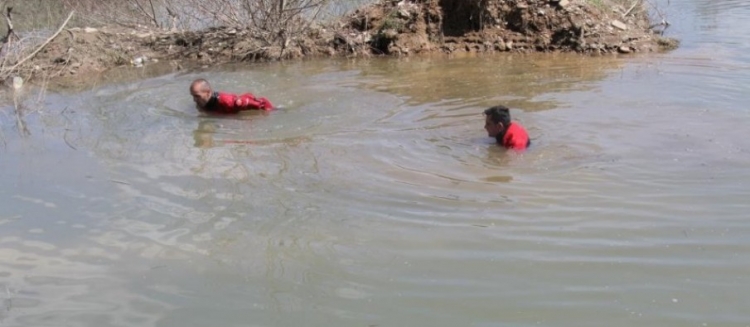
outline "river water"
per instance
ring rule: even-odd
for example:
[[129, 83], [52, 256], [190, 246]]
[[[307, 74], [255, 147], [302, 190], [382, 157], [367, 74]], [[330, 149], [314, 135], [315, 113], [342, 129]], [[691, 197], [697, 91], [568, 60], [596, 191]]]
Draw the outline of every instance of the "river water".
[[[18, 132], [16, 116], [7, 107], [0, 116], [0, 326], [725, 326], [750, 326], [750, 151], [748, 97], [750, 93], [750, 3], [743, 0], [674, 0], [665, 8], [673, 25], [667, 33], [682, 40], [680, 49], [666, 54], [616, 58], [514, 55], [323, 61], [224, 67], [101, 86], [78, 93], [50, 93], [39, 100], [27, 98], [24, 120], [29, 136]], [[237, 92], [248, 90], [266, 96], [285, 108], [271, 113], [208, 118], [195, 113], [187, 89], [190, 80], [205, 76], [219, 89]], [[526, 126], [534, 142], [530, 150], [520, 155], [503, 151], [484, 133], [482, 109], [500, 103], [512, 106], [514, 118]]]

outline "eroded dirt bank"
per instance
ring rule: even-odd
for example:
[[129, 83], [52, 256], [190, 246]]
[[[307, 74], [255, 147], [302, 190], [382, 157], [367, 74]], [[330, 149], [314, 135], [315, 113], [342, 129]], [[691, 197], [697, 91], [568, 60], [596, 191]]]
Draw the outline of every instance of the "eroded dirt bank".
[[430, 52], [570, 52], [593, 54], [650, 52], [674, 48], [678, 42], [656, 35], [643, 2], [634, 0], [631, 6], [616, 5], [618, 0], [385, 0], [360, 9], [336, 22], [327, 25], [311, 24], [302, 32], [292, 35], [281, 34], [259, 39], [253, 31], [229, 27], [220, 27], [197, 31], [166, 31], [149, 29], [97, 28], [70, 28], [61, 33], [31, 60], [24, 64], [28, 77], [44, 75], [54, 77], [83, 75], [125, 65], [142, 66], [158, 61], [168, 61], [178, 70], [187, 62], [202, 64], [243, 61], [279, 60], [318, 56], [411, 55]]

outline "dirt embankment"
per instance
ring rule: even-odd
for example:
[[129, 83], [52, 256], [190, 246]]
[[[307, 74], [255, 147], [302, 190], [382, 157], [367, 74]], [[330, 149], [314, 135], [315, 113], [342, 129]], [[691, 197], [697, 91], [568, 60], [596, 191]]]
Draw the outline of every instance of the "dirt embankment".
[[643, 1], [633, 1], [629, 8], [618, 6], [619, 1], [593, 0], [453, 0], [401, 1], [384, 1], [358, 11], [351, 16], [347, 26], [349, 31], [343, 39], [350, 49], [367, 48], [376, 53], [395, 54], [407, 54], [438, 50], [448, 52], [460, 51], [573, 52], [598, 54], [648, 52], [677, 47], [676, 41], [664, 38], [654, 33]]
[[252, 31], [228, 27], [213, 28], [200, 31], [186, 31], [128, 30], [120, 28], [68, 28], [52, 41], [27, 64], [32, 75], [73, 76], [102, 71], [122, 65], [142, 66], [157, 61], [170, 61], [178, 70], [185, 61], [207, 64], [236, 61], [276, 60], [318, 56], [407, 55], [439, 51], [451, 53], [457, 51], [482, 52], [504, 51], [521, 52], [576, 52], [592, 54], [649, 52], [677, 47], [676, 41], [658, 36], [652, 30], [644, 2], [635, 0], [627, 7], [608, 4], [611, 0], [383, 0], [375, 4], [362, 8], [333, 24], [325, 26], [312, 24], [300, 34], [269, 37], [259, 40]]

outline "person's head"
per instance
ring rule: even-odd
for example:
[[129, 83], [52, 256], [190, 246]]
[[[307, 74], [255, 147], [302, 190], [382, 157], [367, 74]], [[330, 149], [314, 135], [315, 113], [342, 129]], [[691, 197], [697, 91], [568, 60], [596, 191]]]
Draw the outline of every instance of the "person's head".
[[496, 137], [503, 134], [506, 129], [507, 129], [511, 122], [511, 118], [509, 108], [499, 105], [487, 109], [484, 111], [485, 119], [485, 125], [484, 127], [490, 137]]
[[190, 93], [194, 101], [199, 108], [204, 108], [209, 101], [212, 95], [212, 90], [210, 85], [207, 80], [203, 79], [197, 79], [191, 83], [190, 88]]

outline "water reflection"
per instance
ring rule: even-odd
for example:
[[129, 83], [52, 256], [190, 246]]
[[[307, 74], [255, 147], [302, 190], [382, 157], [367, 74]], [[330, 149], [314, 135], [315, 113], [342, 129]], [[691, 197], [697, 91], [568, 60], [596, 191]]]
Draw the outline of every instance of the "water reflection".
[[556, 108], [560, 103], [536, 97], [554, 92], [567, 92], [579, 90], [589, 90], [595, 87], [586, 82], [600, 80], [622, 66], [623, 62], [614, 57], [591, 58], [565, 54], [555, 55], [472, 55], [460, 60], [436, 56], [432, 58], [407, 58], [398, 60], [374, 61], [361, 65], [364, 84], [373, 86], [380, 90], [405, 96], [408, 104], [415, 105], [425, 103], [446, 105], [450, 109], [470, 107], [487, 107], [500, 103], [504, 103], [527, 110], [539, 110]]
[[[193, 134], [194, 142], [195, 140], [194, 146], [198, 148], [211, 148], [217, 146], [240, 145], [252, 146], [267, 143], [262, 141], [255, 141], [233, 133], [235, 131], [228, 129], [220, 123], [221, 119], [212, 118], [214, 119], [205, 119], [199, 120], [198, 125]], [[246, 120], [246, 128], [252, 128], [250, 125], [250, 120]], [[239, 118], [237, 117], [230, 118], [223, 118], [225, 119]]]
[[100, 86], [118, 84], [136, 83], [145, 79], [174, 74], [183, 74], [185, 69], [196, 69], [198, 65], [185, 64], [186, 68], [173, 62], [159, 62], [148, 64], [142, 67], [137, 67], [124, 66], [115, 68], [108, 71], [83, 78], [74, 75], [56, 79], [54, 83], [48, 85], [50, 91], [70, 94], [84, 92]]
[[194, 132], [194, 146], [200, 148], [209, 148], [214, 147], [214, 139], [213, 137], [216, 132], [216, 125], [210, 121], [205, 120], [199, 122], [198, 126]]

